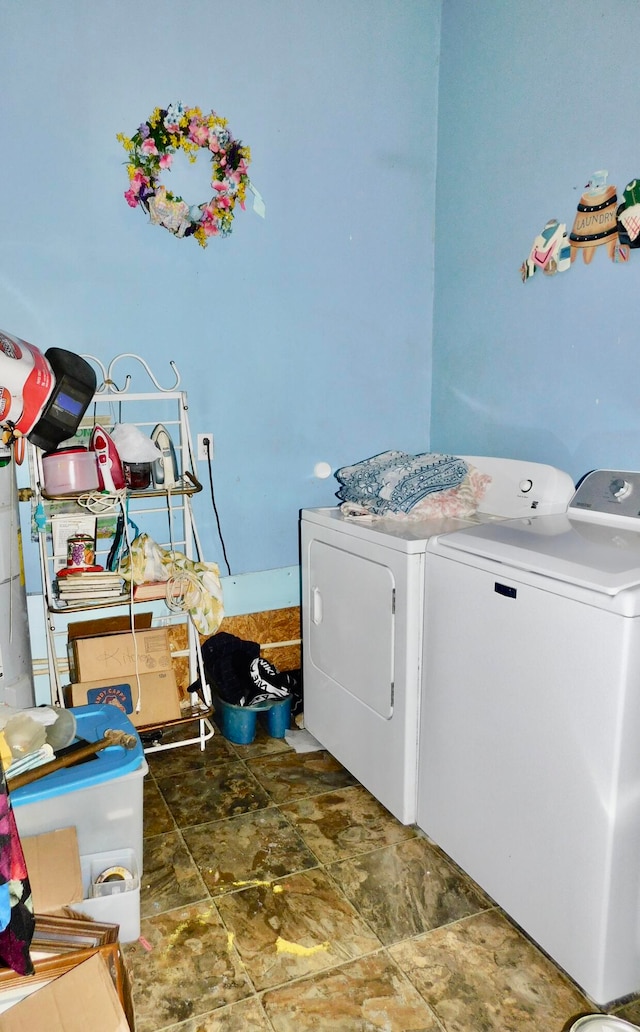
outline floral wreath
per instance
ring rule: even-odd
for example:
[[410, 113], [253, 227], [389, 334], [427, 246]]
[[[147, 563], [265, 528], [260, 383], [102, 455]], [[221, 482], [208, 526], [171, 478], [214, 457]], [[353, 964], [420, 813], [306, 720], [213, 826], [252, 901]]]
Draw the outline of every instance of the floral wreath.
[[[231, 232], [235, 202], [244, 210], [246, 190], [250, 184], [247, 172], [251, 150], [233, 138], [227, 127], [227, 120], [213, 112], [204, 116], [199, 108], [184, 108], [179, 102], [163, 109], [157, 107], [130, 139], [120, 132], [117, 137], [127, 152], [129, 159], [127, 165], [129, 188], [123, 195], [132, 208], [139, 206], [149, 214], [151, 222], [163, 226], [178, 237], [192, 236], [205, 248], [210, 236], [228, 236]], [[189, 206], [181, 197], [176, 196], [160, 182], [161, 173], [171, 167], [174, 155], [179, 150], [184, 151], [191, 163], [195, 163], [199, 149], [207, 150], [211, 153], [213, 198], [202, 204]]]

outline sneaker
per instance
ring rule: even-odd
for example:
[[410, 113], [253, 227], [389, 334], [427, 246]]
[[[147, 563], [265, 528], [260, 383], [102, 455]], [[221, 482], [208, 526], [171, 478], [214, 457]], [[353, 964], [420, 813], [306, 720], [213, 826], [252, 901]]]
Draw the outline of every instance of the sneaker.
[[249, 674], [253, 683], [256, 688], [265, 693], [271, 698], [285, 698], [289, 693], [287, 689], [282, 683], [282, 676], [273, 665], [263, 658], [258, 657], [251, 662], [249, 668]]

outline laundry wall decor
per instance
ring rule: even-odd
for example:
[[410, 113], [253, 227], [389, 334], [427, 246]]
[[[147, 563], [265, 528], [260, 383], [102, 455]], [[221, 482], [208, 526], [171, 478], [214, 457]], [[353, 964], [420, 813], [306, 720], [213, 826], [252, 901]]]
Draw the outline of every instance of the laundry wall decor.
[[571, 230], [567, 234], [567, 224], [551, 218], [535, 238], [529, 255], [522, 264], [520, 270], [522, 281], [526, 282], [539, 269], [548, 276], [569, 270], [581, 252], [585, 264], [590, 264], [598, 247], [604, 247], [609, 258], [616, 263], [623, 263], [629, 260], [631, 250], [640, 246], [640, 180], [634, 179], [627, 184], [619, 204], [616, 186], [607, 183], [608, 171], [602, 170], [593, 174], [580, 198]]

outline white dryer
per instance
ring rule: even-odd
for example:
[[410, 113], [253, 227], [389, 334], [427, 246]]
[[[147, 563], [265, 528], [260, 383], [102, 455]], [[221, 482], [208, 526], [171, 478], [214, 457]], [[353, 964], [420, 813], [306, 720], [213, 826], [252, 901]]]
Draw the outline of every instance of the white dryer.
[[429, 542], [425, 605], [429, 616], [424, 652], [426, 692], [422, 703], [417, 823], [597, 1002], [603, 1004], [640, 989], [640, 473], [598, 470], [585, 477], [565, 514], [465, 529]]
[[518, 460], [466, 456], [468, 462], [493, 478], [476, 518], [411, 521], [379, 520], [364, 522], [344, 518], [339, 507], [302, 510], [301, 517], [302, 621], [304, 705], [305, 726], [373, 795], [405, 825], [416, 821], [418, 734], [422, 681], [426, 548], [432, 536], [496, 518], [564, 511], [575, 488], [569, 475], [550, 466]]

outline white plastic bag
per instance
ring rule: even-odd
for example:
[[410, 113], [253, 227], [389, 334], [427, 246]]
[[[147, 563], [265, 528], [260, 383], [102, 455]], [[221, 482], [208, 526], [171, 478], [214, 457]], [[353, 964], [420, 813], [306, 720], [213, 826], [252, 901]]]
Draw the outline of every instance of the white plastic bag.
[[114, 426], [111, 436], [121, 460], [128, 463], [136, 463], [153, 462], [160, 458], [162, 453], [155, 443], [140, 430], [136, 425], [119, 423]]

